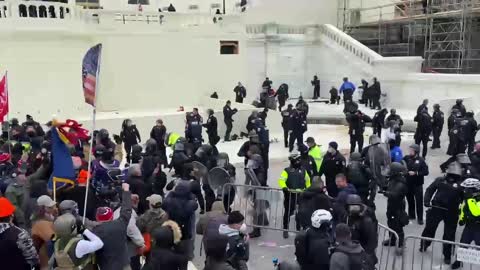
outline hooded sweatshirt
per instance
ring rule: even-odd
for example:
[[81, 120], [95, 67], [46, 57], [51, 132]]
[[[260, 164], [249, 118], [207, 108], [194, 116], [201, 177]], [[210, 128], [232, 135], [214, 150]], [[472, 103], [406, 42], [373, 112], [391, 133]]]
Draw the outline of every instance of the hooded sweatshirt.
[[358, 254], [363, 252], [363, 249], [360, 244], [356, 242], [349, 241], [347, 242], [342, 242], [336, 247], [335, 251], [332, 255], [330, 261], [330, 270], [357, 270], [359, 268], [350, 268], [350, 259], [348, 254]]
[[2, 269], [30, 270], [39, 263], [39, 257], [31, 239], [27, 231], [24, 230], [9, 223], [0, 223], [0, 242], [2, 243], [0, 246], [0, 260], [2, 263]]
[[224, 235], [228, 237], [228, 242], [227, 257], [231, 265], [236, 269], [248, 269], [246, 263], [249, 259], [249, 247], [248, 243], [244, 239], [244, 235], [238, 230], [234, 229], [229, 226], [225, 224], [220, 224], [219, 231], [220, 235]]

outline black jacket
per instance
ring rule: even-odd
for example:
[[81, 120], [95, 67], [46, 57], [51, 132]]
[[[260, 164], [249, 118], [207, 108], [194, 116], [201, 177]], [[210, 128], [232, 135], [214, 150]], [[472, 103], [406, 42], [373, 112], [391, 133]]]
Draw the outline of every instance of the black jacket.
[[427, 113], [422, 113], [416, 116], [415, 115], [414, 121], [417, 122], [417, 126], [415, 134], [416, 139], [417, 138], [424, 138], [429, 136], [432, 130], [432, 120], [431, 116]]
[[223, 109], [224, 118], [224, 122], [227, 123], [232, 123], [233, 121], [232, 117], [237, 111], [237, 109], [233, 109], [233, 111], [230, 106], [225, 105]]
[[173, 244], [174, 237], [173, 233], [170, 228], [166, 227], [162, 227], [152, 232], [152, 237], [155, 241], [155, 245], [152, 249], [150, 255], [147, 260], [142, 270], [179, 270], [184, 265], [188, 263], [188, 258], [185, 254], [181, 254], [174, 251], [174, 242]]
[[379, 82], [377, 81], [373, 83], [369, 90], [369, 92], [372, 98], [374, 98], [379, 99], [381, 96], [381, 86]]
[[424, 204], [429, 205], [436, 206], [449, 209], [451, 211], [459, 211], [459, 206], [463, 199], [463, 190], [461, 186], [460, 187], [460, 182], [452, 178], [448, 176], [440, 177], [436, 178], [434, 182], [426, 189], [424, 199]]
[[390, 178], [388, 184], [387, 189], [384, 195], [387, 197], [387, 217], [399, 217], [405, 210], [405, 198], [408, 190], [405, 178], [402, 176], [394, 176]]
[[374, 211], [368, 209], [367, 205], [362, 205], [362, 211], [358, 216], [354, 216], [350, 215], [348, 219], [348, 224], [351, 229], [352, 233], [352, 240], [359, 242], [365, 251], [369, 254], [375, 254], [375, 250], [377, 247], [378, 242], [377, 227], [376, 221], [371, 218], [367, 213], [367, 211], [372, 211], [374, 214]]
[[450, 115], [447, 120], [447, 127], [449, 131], [454, 128], [456, 116], [454, 115]]
[[458, 105], [460, 104], [456, 104], [452, 106], [452, 110], [456, 109], [460, 111], [461, 115], [464, 116], [466, 115], [466, 109], [464, 105], [462, 104]]
[[347, 121], [349, 125], [349, 135], [361, 135], [364, 133], [366, 124], [368, 122], [372, 122], [372, 120], [369, 116], [362, 113], [356, 113], [354, 114], [347, 114]]
[[234, 89], [235, 95], [236, 93], [236, 98], [245, 98], [246, 96], [246, 90], [244, 86], [236, 86]]
[[[125, 127], [120, 133], [120, 136], [123, 142], [126, 144], [134, 145], [141, 141], [140, 135], [138, 130], [135, 125], [133, 125], [129, 127]], [[138, 142], [137, 140], [138, 138]]]
[[415, 175], [411, 176], [407, 173], [406, 179], [408, 186], [419, 186], [424, 184], [424, 177], [429, 175], [429, 170], [428, 166], [423, 158], [417, 155], [418, 156], [413, 157], [413, 156], [408, 155], [403, 158], [403, 159], [409, 172], [411, 171], [415, 172]]
[[101, 269], [112, 270], [122, 269], [126, 266], [130, 264], [129, 253], [127, 247], [127, 228], [132, 212], [131, 192], [122, 192], [122, 202], [120, 216], [118, 219], [103, 223], [97, 226], [93, 229], [93, 233], [99, 237], [103, 241], [104, 245], [103, 248], [96, 252], [96, 260]]
[[295, 254], [297, 258], [298, 262], [302, 267], [302, 270], [310, 270], [323, 269], [328, 270], [330, 262], [330, 255], [329, 253], [330, 249], [333, 245], [332, 237], [324, 228], [320, 229], [310, 228], [305, 231], [303, 231], [297, 235], [294, 242], [295, 244]]
[[290, 117], [288, 127], [289, 125], [289, 130], [290, 130], [294, 133], [298, 134], [303, 133], [307, 130], [307, 123], [306, 114], [303, 112], [294, 109], [291, 114]]
[[311, 186], [302, 193], [301, 194], [299, 200], [298, 213], [300, 224], [304, 227], [308, 227], [311, 223], [311, 217], [314, 211], [321, 209], [332, 211], [332, 202], [330, 197], [326, 195], [323, 189], [315, 186]]
[[39, 258], [32, 239], [27, 231], [7, 223], [0, 223], [0, 259], [2, 263], [2, 269], [31, 270], [35, 266], [39, 266]]
[[432, 126], [433, 128], [442, 130], [444, 125], [444, 114], [443, 112], [439, 110], [435, 110], [433, 114], [432, 121]]
[[324, 157], [320, 170], [319, 174], [320, 176], [325, 175], [326, 179], [335, 179], [336, 175], [340, 173], [344, 173], [345, 171], [346, 160], [345, 159], [341, 153], [337, 151], [336, 153], [332, 155], [331, 153], [327, 152]]
[[288, 129], [289, 125], [289, 120], [292, 113], [293, 109], [289, 109], [287, 108], [281, 112], [282, 119], [282, 123], [281, 124], [284, 129]]
[[163, 126], [157, 126], [157, 125], [153, 127], [150, 133], [150, 138], [154, 139], [157, 143], [158, 148], [165, 148], [164, 142], [165, 140], [166, 131], [166, 127], [162, 125]]
[[385, 127], [385, 118], [388, 112], [386, 109], [382, 109], [381, 111], [375, 113], [375, 114], [372, 120], [372, 127], [376, 129], [381, 129]]
[[198, 205], [191, 191], [191, 184], [186, 181], [179, 181], [172, 192], [169, 193], [163, 202], [162, 207], [168, 214], [170, 219], [174, 221], [180, 226], [182, 233], [182, 240], [191, 239], [193, 235], [192, 236], [193, 227], [192, 218], [194, 218], [194, 214], [198, 206]]
[[368, 197], [370, 193], [371, 188], [374, 188], [371, 183], [371, 179], [373, 179], [371, 172], [369, 167], [364, 164], [360, 161], [351, 160], [348, 165], [346, 169], [346, 175], [349, 183], [355, 186], [358, 194], [363, 199]]
[[218, 124], [217, 119], [214, 115], [210, 115], [208, 118], [206, 123], [202, 125], [204, 126], [203, 127], [207, 128], [207, 134], [212, 135], [217, 135], [218, 133]]
[[135, 194], [139, 196], [139, 202], [137, 212], [138, 215], [142, 215], [147, 209], [148, 211], [148, 203], [146, 199], [146, 198], [152, 194], [151, 189], [141, 176], [130, 176], [126, 181], [130, 186], [130, 190], [132, 194]]
[[392, 115], [391, 114], [386, 118], [386, 122], [392, 121], [396, 121], [400, 127], [404, 125], [404, 123], [402, 119], [398, 114]]

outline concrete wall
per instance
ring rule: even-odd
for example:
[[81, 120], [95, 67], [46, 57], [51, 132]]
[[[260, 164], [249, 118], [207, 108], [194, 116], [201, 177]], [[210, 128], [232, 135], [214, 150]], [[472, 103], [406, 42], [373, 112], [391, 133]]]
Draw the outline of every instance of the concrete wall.
[[[96, 18], [90, 13], [99, 11], [82, 11], [70, 6], [72, 12], [67, 19], [51, 18], [19, 18], [15, 2], [4, 2], [9, 11], [6, 18], [0, 18], [0, 31], [2, 38], [0, 45], [0, 74], [8, 70], [11, 117], [23, 118], [28, 112], [41, 122], [49, 120], [53, 114], [67, 118], [89, 117], [91, 110], [83, 101], [81, 74], [82, 59], [88, 49], [98, 43], [102, 43], [103, 47], [97, 107], [99, 112], [125, 111], [136, 112], [172, 110], [181, 106], [198, 105], [202, 96], [208, 96], [216, 90], [220, 98], [234, 99], [233, 87], [240, 81], [247, 82], [246, 38], [244, 25], [235, 17], [232, 22], [225, 16], [225, 25], [221, 23], [214, 24], [210, 16], [166, 14], [162, 24], [147, 21], [155, 18], [154, 14], [122, 14], [102, 12]], [[239, 55], [220, 55], [220, 40], [239, 41]], [[33, 5], [44, 6], [45, 2], [29, 1]], [[62, 4], [54, 3], [58, 11]], [[127, 22], [123, 24], [122, 18], [128, 18]]]

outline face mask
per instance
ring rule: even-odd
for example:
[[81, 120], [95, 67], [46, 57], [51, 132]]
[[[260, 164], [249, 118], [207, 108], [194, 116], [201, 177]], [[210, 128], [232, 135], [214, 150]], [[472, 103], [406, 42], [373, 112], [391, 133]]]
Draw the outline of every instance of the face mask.
[[244, 223], [243, 223], [240, 228], [239, 231], [243, 233], [246, 233], [248, 228], [247, 229], [247, 225]]

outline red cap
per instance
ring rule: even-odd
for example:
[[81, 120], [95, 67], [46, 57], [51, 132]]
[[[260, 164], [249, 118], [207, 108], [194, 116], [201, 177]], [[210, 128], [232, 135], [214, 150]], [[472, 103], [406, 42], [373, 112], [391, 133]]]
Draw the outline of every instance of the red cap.
[[111, 221], [113, 218], [113, 212], [111, 208], [107, 207], [99, 207], [96, 212], [96, 220], [99, 222], [104, 222]]
[[13, 215], [15, 208], [12, 204], [8, 199], [4, 197], [0, 197], [0, 218], [4, 218]]
[[10, 154], [6, 153], [1, 153], [0, 156], [0, 163], [6, 162], [6, 161], [10, 160]]

